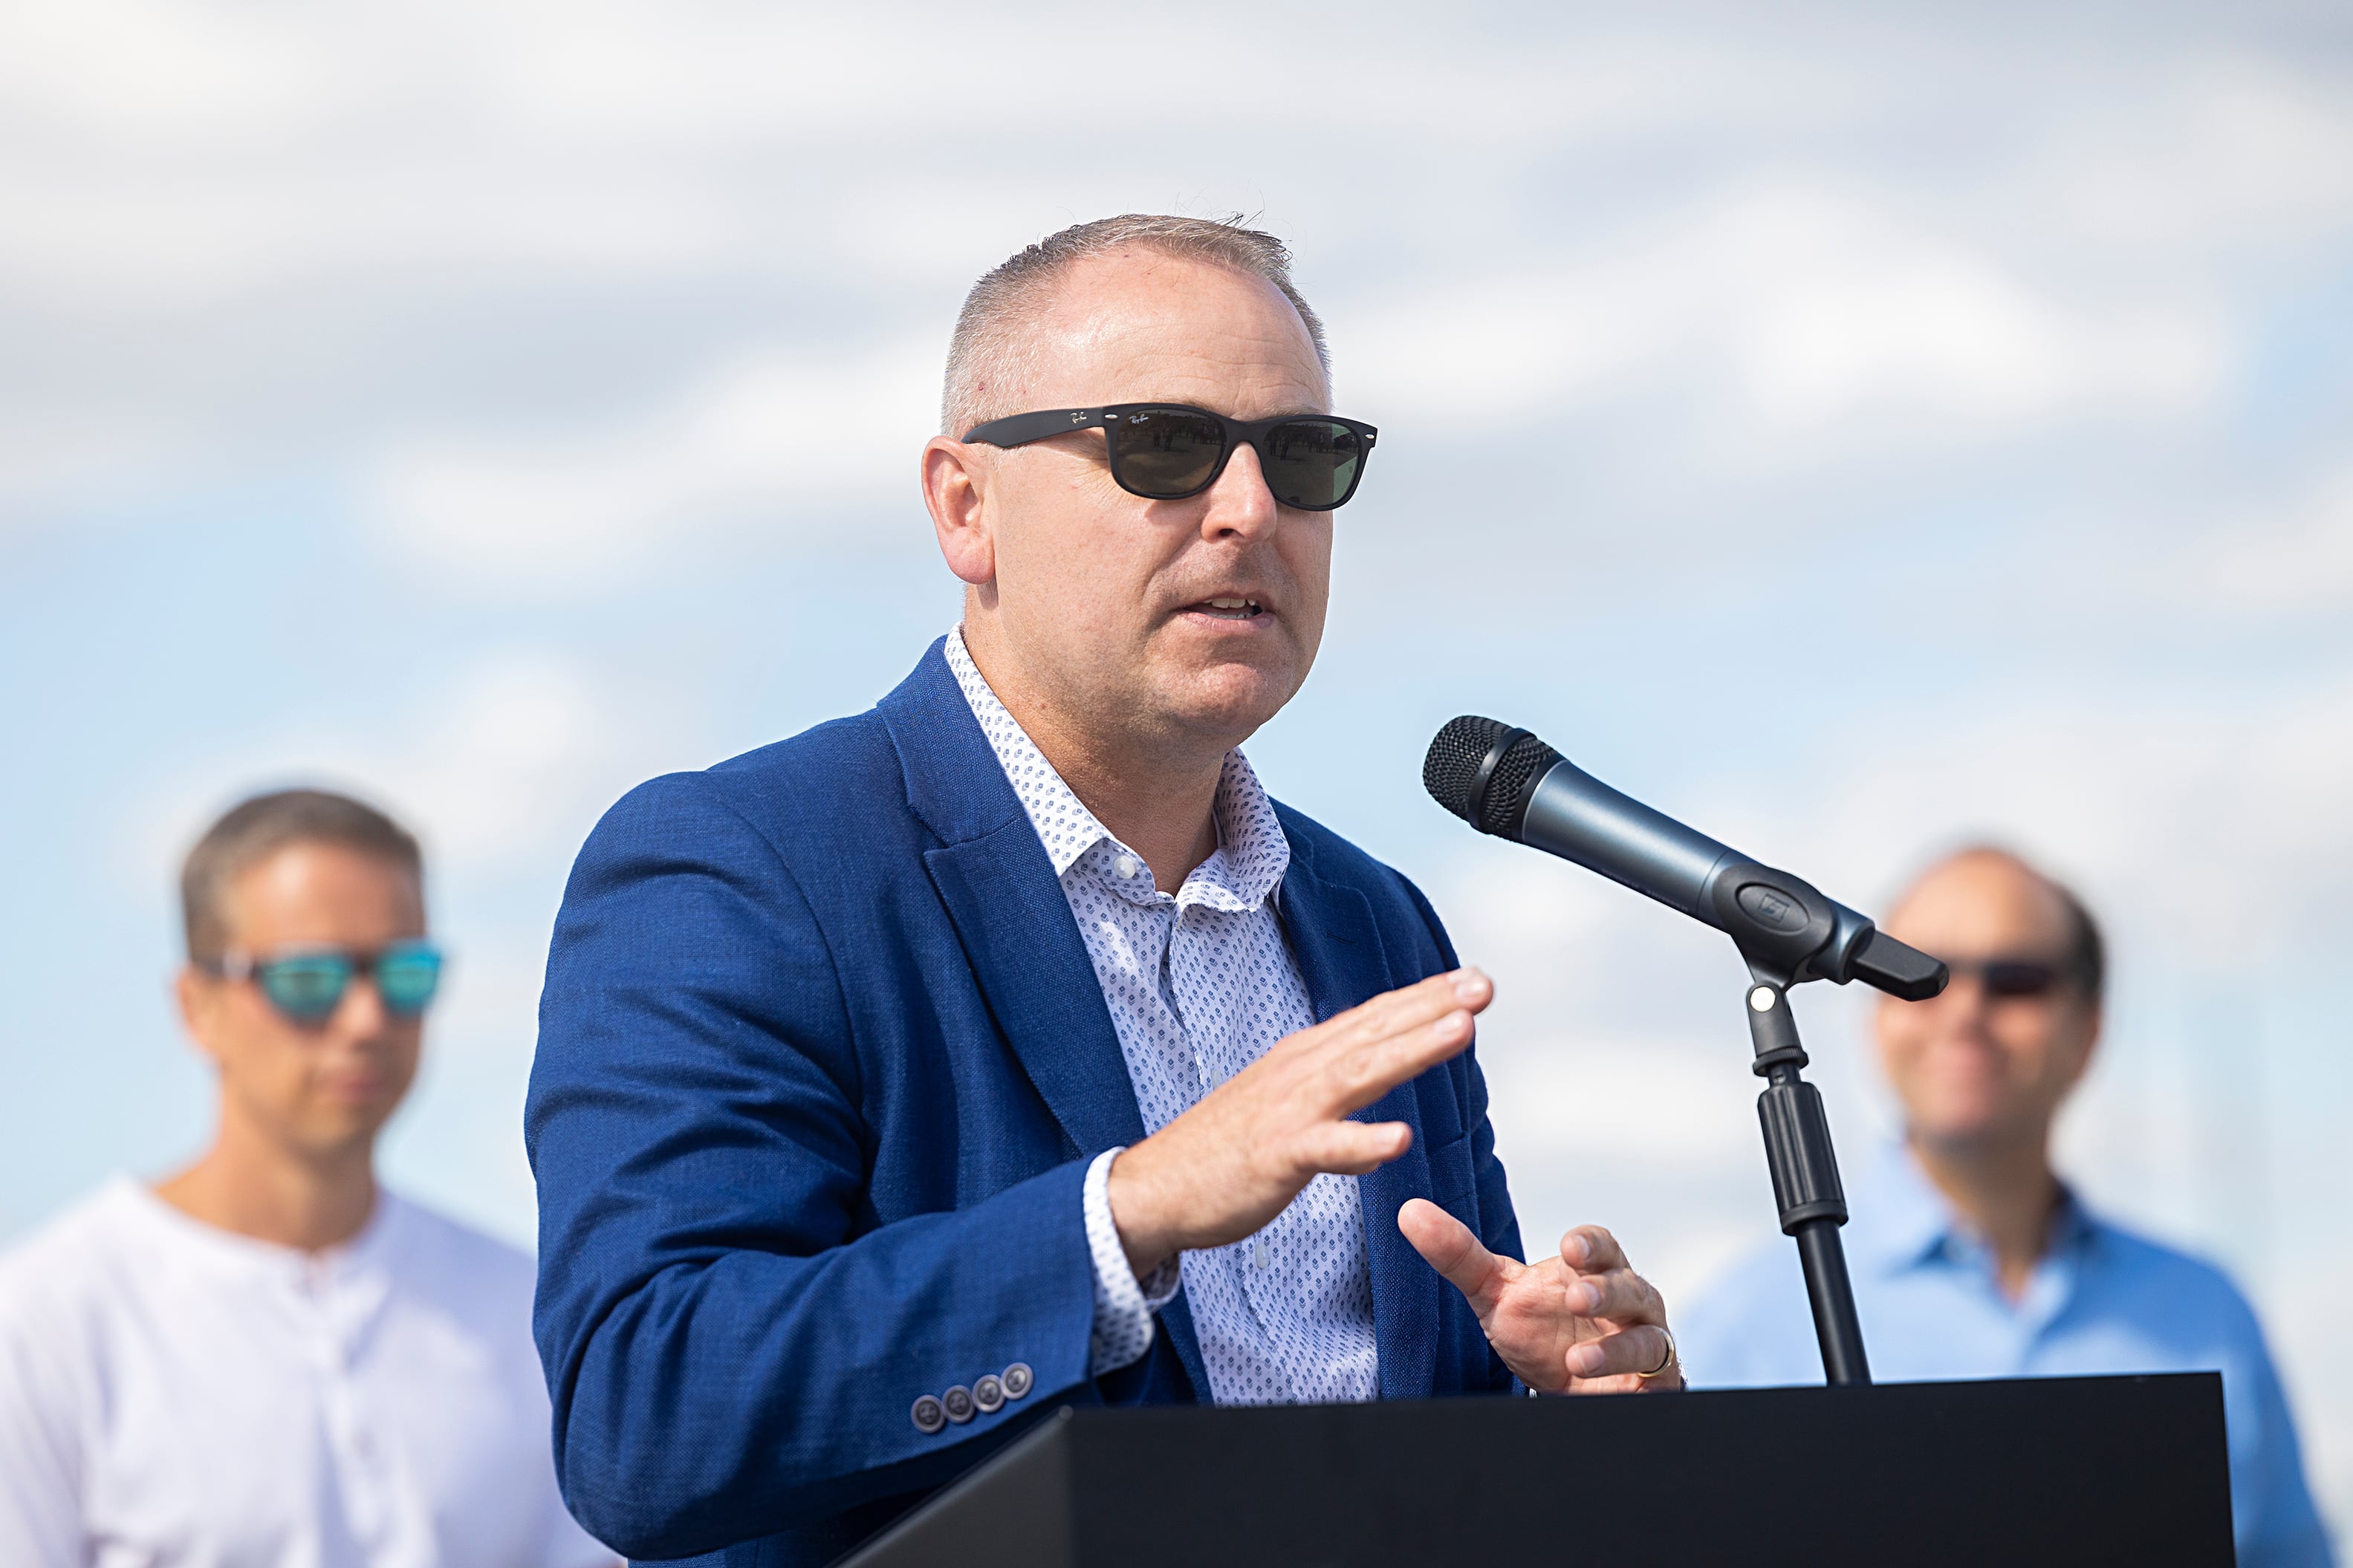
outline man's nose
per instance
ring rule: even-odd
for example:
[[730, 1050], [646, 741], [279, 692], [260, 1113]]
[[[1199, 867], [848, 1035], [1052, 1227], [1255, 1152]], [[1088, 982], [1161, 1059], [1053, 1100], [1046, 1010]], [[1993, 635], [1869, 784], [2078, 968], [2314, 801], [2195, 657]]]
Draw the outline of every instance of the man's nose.
[[385, 1031], [388, 1015], [374, 976], [364, 974], [353, 977], [340, 1002], [332, 1019], [336, 1030], [348, 1038], [371, 1039]]
[[1208, 493], [1201, 525], [1205, 540], [1255, 538], [1270, 531], [1278, 520], [1280, 509], [1264, 478], [1256, 448], [1245, 443], [1235, 452]]
[[1989, 998], [1981, 975], [1965, 968], [1955, 968], [1946, 988], [1931, 1004], [1950, 1019], [1966, 1026], [1981, 1024], [1989, 1012]]

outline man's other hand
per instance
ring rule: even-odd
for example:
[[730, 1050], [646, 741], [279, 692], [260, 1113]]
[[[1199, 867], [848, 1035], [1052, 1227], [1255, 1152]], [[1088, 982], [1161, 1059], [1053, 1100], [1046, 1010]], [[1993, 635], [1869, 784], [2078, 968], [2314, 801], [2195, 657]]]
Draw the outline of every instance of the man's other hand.
[[1129, 1262], [1141, 1279], [1181, 1250], [1217, 1247], [1242, 1239], [1269, 1224], [1318, 1173], [1364, 1174], [1403, 1154], [1411, 1144], [1411, 1129], [1402, 1122], [1360, 1123], [1346, 1119], [1398, 1086], [1461, 1052], [1473, 1039], [1472, 1017], [1492, 1001], [1493, 984], [1477, 969], [1461, 969], [1382, 995], [1285, 1038], [1156, 1133], [1118, 1154], [1107, 1173], [1110, 1208]]
[[1631, 1269], [1613, 1236], [1599, 1226], [1578, 1226], [1563, 1237], [1558, 1255], [1530, 1265], [1494, 1254], [1465, 1226], [1434, 1204], [1418, 1197], [1402, 1205], [1397, 1219], [1401, 1231], [1418, 1251], [1469, 1300], [1492, 1346], [1520, 1380], [1541, 1393], [1607, 1393], [1679, 1389], [1683, 1384], [1659, 1291]]

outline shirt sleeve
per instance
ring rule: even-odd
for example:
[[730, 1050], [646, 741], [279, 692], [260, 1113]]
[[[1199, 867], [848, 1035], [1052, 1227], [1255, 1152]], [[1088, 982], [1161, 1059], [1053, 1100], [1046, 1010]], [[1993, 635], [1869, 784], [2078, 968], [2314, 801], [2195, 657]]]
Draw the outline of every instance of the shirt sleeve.
[[2239, 1410], [2232, 1412], [2232, 1477], [2241, 1568], [2334, 1568], [2328, 1538], [2307, 1489], [2297, 1436], [2282, 1385], [2251, 1309], [2241, 1306], [2245, 1318], [2240, 1367], [2225, 1369], [2226, 1386], [2232, 1371], [2240, 1371], [2246, 1381]]
[[[26, 1568], [85, 1568], [89, 1556], [79, 1510], [79, 1447], [74, 1433], [68, 1392], [42, 1373], [43, 1360], [18, 1324], [0, 1317], [0, 1562]], [[52, 1360], [60, 1347], [51, 1346]]]
[[1133, 1363], [1147, 1352], [1154, 1337], [1153, 1315], [1173, 1299], [1181, 1283], [1181, 1264], [1176, 1257], [1166, 1260], [1143, 1281], [1134, 1276], [1118, 1236], [1108, 1200], [1108, 1173], [1113, 1161], [1124, 1148], [1115, 1147], [1098, 1155], [1089, 1167], [1082, 1188], [1084, 1224], [1093, 1267], [1093, 1322], [1091, 1341], [1092, 1374], [1098, 1376]]

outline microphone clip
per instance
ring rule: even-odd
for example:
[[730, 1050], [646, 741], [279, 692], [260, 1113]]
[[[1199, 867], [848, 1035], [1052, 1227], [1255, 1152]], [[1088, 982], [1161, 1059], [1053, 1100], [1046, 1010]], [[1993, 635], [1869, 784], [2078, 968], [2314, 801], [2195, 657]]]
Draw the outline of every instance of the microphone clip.
[[1943, 991], [1949, 973], [1940, 962], [1878, 931], [1871, 921], [1827, 898], [1807, 882], [1788, 873], [1745, 860], [1721, 867], [1712, 877], [1708, 901], [1716, 924], [1731, 935], [1757, 981], [1783, 989], [1811, 980], [1827, 980], [1841, 985], [1859, 980], [1903, 1000], [1924, 1001]]

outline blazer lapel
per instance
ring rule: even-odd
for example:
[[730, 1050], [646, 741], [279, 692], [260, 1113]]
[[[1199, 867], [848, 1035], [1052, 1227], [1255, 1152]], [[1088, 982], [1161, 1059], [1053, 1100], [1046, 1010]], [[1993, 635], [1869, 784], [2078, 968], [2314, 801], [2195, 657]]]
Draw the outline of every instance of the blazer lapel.
[[1113, 1022], [1064, 894], [1026, 816], [984, 837], [927, 851], [924, 858], [1001, 1032], [1079, 1154], [1140, 1142], [1145, 1134]]
[[[1074, 1158], [1141, 1142], [1145, 1135], [1124, 1056], [1100, 984], [1046, 852], [946, 664], [943, 638], [881, 706], [906, 770], [911, 807], [944, 842], [923, 857], [1002, 1037], [1063, 1131]], [[1181, 1296], [1160, 1317], [1200, 1399], [1209, 1397], [1205, 1366]]]
[[923, 857], [1002, 1035], [1079, 1154], [1140, 1141], [1145, 1134], [1117, 1037], [1092, 966], [1046, 853], [944, 661], [943, 638], [881, 706], [905, 766], [911, 807], [943, 842]]
[[[1403, 1121], [1413, 1128], [1416, 1141], [1404, 1156], [1357, 1180], [1365, 1226], [1378, 1353], [1380, 1387], [1384, 1399], [1428, 1397], [1433, 1389], [1443, 1280], [1404, 1238], [1395, 1221], [1406, 1200], [1431, 1191], [1415, 1086], [1409, 1080], [1356, 1116], [1364, 1122]], [[1293, 833], [1293, 859], [1281, 887], [1280, 911], [1316, 1019], [1323, 1021], [1402, 983], [1389, 970], [1367, 900], [1358, 889], [1319, 878], [1301, 863], [1299, 837]]]

